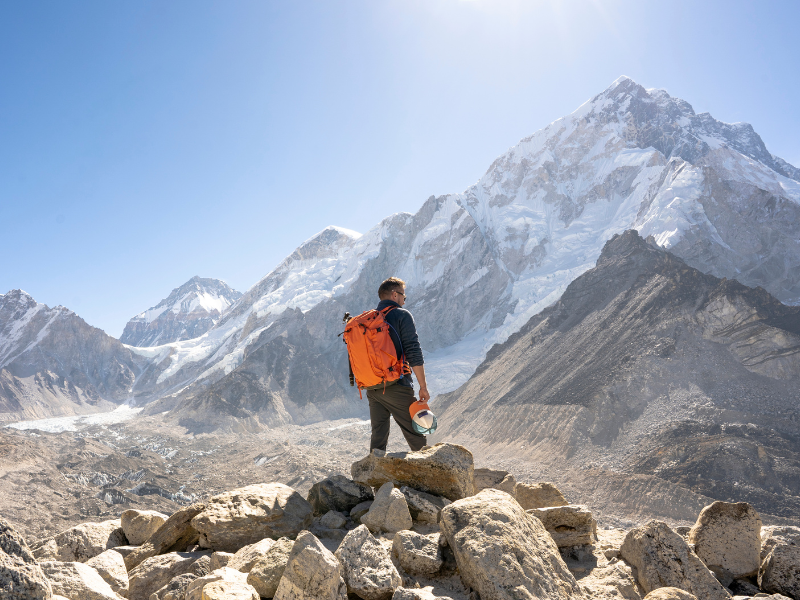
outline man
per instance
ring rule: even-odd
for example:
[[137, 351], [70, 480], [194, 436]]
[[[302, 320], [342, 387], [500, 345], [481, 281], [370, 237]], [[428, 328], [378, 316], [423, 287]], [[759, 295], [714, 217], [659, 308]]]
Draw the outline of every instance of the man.
[[[367, 390], [372, 430], [370, 449], [386, 450], [390, 429], [390, 415], [399, 426], [412, 451], [418, 450], [426, 445], [426, 437], [413, 431], [409, 407], [415, 401], [412, 375], [407, 374], [394, 383], [386, 386], [382, 385]], [[391, 327], [390, 335], [394, 343], [398, 358], [405, 354], [405, 358], [419, 384], [419, 401], [428, 401], [430, 397], [426, 384], [422, 353], [413, 318], [410, 312], [402, 308], [406, 301], [405, 282], [398, 278], [390, 277], [381, 284], [378, 291], [379, 299], [377, 310], [381, 310], [391, 307], [395, 307], [385, 314], [385, 319]]]

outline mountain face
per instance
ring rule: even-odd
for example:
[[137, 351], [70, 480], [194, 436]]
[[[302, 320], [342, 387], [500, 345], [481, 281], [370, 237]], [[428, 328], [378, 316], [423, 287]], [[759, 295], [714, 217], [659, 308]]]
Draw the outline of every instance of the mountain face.
[[493, 347], [472, 378], [456, 391], [439, 398], [435, 406], [441, 424], [435, 438], [481, 447], [481, 454], [500, 453], [542, 465], [543, 472], [586, 492], [620, 474], [645, 478], [652, 487], [668, 484], [662, 494], [676, 505], [674, 519], [695, 510], [690, 495], [729, 501], [749, 501], [763, 514], [798, 518], [800, 507], [800, 307], [787, 307], [762, 290], [700, 272], [631, 230], [613, 237], [605, 246], [596, 267], [574, 280], [556, 304], [539, 313], [504, 343]]
[[145, 359], [132, 353], [122, 344], [99, 329], [90, 326], [71, 311], [61, 306], [50, 308], [37, 302], [24, 291], [14, 290], [0, 296], [0, 422], [97, 412], [112, 409], [134, 395], [137, 378], [150, 367]]
[[183, 285], [173, 290], [168, 297], [155, 306], [135, 316], [127, 324], [119, 341], [132, 346], [150, 347], [199, 337], [214, 326], [224, 312], [241, 297], [241, 293], [231, 288], [223, 281], [195, 276]]
[[[800, 175], [797, 169], [769, 153], [749, 124], [724, 124], [659, 90], [646, 90], [628, 78], [623, 78], [572, 113], [519, 143], [491, 165], [485, 176], [463, 193], [430, 198], [416, 214], [394, 214], [363, 235], [332, 227], [308, 241], [252, 289], [202, 338], [173, 344], [153, 360], [159, 363], [158, 391], [170, 398], [151, 410], [174, 409], [176, 418], [184, 411], [196, 422], [215, 422], [218, 411], [267, 424], [287, 418], [300, 422], [325, 416], [363, 415], [364, 406], [347, 385], [344, 347], [336, 342], [342, 312], [356, 313], [374, 306], [378, 284], [389, 274], [407, 280], [408, 307], [416, 319], [433, 394], [454, 389], [468, 379], [493, 344], [505, 341], [534, 315], [557, 300], [570, 282], [593, 266], [605, 242], [613, 235], [633, 228], [701, 271], [763, 287], [786, 304], [800, 303]], [[264, 353], [283, 357], [279, 374], [264, 361]]]

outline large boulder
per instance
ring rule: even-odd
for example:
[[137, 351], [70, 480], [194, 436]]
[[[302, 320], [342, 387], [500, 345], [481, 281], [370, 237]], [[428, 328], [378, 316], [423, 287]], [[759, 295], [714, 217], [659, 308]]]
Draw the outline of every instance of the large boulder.
[[6, 598], [18, 600], [49, 600], [52, 595], [51, 585], [40, 566], [34, 562], [31, 555], [27, 551], [29, 561], [17, 554], [11, 555], [0, 549], [0, 598]]
[[129, 509], [123, 512], [120, 517], [121, 526], [129, 543], [133, 545], [141, 545], [167, 520], [168, 516], [158, 511]]
[[575, 600], [584, 598], [583, 592], [560, 556], [556, 545], [540, 521], [527, 514], [510, 494], [489, 488], [472, 497], [456, 501], [442, 510], [440, 526], [455, 557], [461, 577], [465, 584], [478, 592], [482, 600], [516, 600], [520, 598], [546, 598], [550, 600]]
[[244, 573], [248, 573], [255, 563], [263, 558], [275, 543], [275, 539], [265, 538], [258, 542], [243, 547], [236, 552], [230, 559], [225, 566], [239, 571]]
[[516, 480], [513, 475], [506, 471], [484, 468], [474, 469], [474, 484], [476, 493], [484, 489], [491, 488], [506, 492], [515, 497]]
[[45, 575], [50, 582], [53, 594], [57, 594], [73, 600], [122, 600], [122, 597], [112, 590], [108, 583], [100, 576], [96, 570], [83, 563], [75, 562], [44, 561], [40, 565]]
[[531, 484], [523, 483], [517, 483], [515, 490], [515, 496], [517, 501], [525, 510], [561, 506], [565, 506], [569, 504], [561, 492], [552, 483], [544, 482]]
[[343, 566], [343, 577], [347, 586], [348, 593], [355, 594], [365, 600], [388, 600], [392, 597], [394, 590], [402, 584], [402, 579], [394, 565], [388, 552], [381, 543], [375, 539], [365, 525], [361, 525], [347, 534], [336, 551], [335, 556]]
[[295, 542], [288, 538], [281, 538], [272, 546], [265, 556], [253, 565], [247, 576], [247, 583], [253, 586], [262, 597], [272, 598], [275, 594]]
[[202, 600], [206, 587], [210, 584], [219, 582], [223, 582], [247, 585], [247, 575], [237, 570], [226, 567], [221, 568], [197, 578], [187, 585], [183, 600]]
[[400, 488], [400, 492], [405, 496], [409, 511], [413, 519], [422, 522], [433, 524], [438, 523], [440, 513], [442, 508], [452, 502], [443, 497], [430, 494], [412, 488], [408, 486], [404, 486]]
[[151, 557], [145, 560], [129, 572], [129, 583], [128, 600], [149, 600], [150, 595], [161, 588], [176, 576], [186, 573], [192, 573], [194, 564], [206, 554], [199, 553], [187, 553], [172, 552], [165, 554]]
[[304, 531], [297, 536], [274, 598], [276, 600], [347, 600], [347, 587], [343, 578], [343, 567], [335, 556], [310, 532]]
[[391, 482], [384, 483], [375, 496], [375, 500], [366, 514], [361, 517], [361, 522], [368, 527], [372, 533], [388, 532], [393, 533], [405, 529], [410, 529], [413, 523], [405, 497]]
[[441, 568], [443, 563], [442, 548], [439, 542], [438, 533], [436, 539], [411, 531], [398, 531], [393, 538], [392, 550], [403, 570], [413, 575], [430, 575], [438, 572]]
[[206, 585], [203, 589], [202, 600], [260, 600], [258, 594], [254, 588], [248, 584], [239, 582], [217, 581]]
[[190, 524], [193, 518], [205, 509], [206, 503], [199, 502], [183, 508], [171, 515], [146, 541], [140, 548], [124, 556], [126, 566], [129, 572], [146, 559], [161, 554], [185, 550], [191, 545], [196, 544], [200, 533]]
[[620, 549], [620, 556], [637, 570], [637, 580], [644, 590], [648, 593], [661, 587], [675, 587], [687, 591], [704, 600], [728, 600], [730, 595], [715, 577], [690, 548], [684, 539], [663, 522], [654, 520], [628, 532]]
[[767, 526], [761, 528], [761, 549], [760, 558], [762, 563], [774, 546], [782, 544], [785, 545], [793, 545], [800, 546], [800, 527], [792, 526]]
[[773, 547], [763, 562], [758, 573], [758, 584], [761, 589], [771, 593], [781, 593], [796, 600], [800, 599], [800, 546], [784, 544], [778, 544]]
[[474, 492], [474, 466], [472, 454], [464, 447], [458, 445], [441, 443], [415, 452], [389, 453], [381, 455], [374, 452], [351, 466], [351, 475], [355, 481], [373, 487], [379, 487], [390, 481], [398, 486], [407, 485], [416, 489], [447, 498], [452, 501], [471, 496]]
[[98, 573], [109, 585], [114, 591], [124, 597], [128, 595], [129, 585], [128, 575], [122, 555], [113, 549], [104, 552], [88, 560], [86, 564], [95, 569]]
[[585, 505], [568, 505], [564, 506], [551, 507], [527, 510], [527, 514], [534, 516], [540, 520], [559, 548], [572, 546], [593, 544], [596, 539], [597, 525], [590, 510]]
[[84, 562], [108, 549], [127, 544], [127, 540], [122, 529], [120, 519], [95, 523], [83, 523], [37, 543], [33, 546], [33, 554], [39, 561]]
[[651, 592], [646, 596], [644, 600], [699, 600], [696, 596], [679, 588], [671, 587], [662, 587]]
[[695, 553], [711, 571], [717, 573], [718, 578], [725, 577], [736, 578], [757, 575], [760, 564], [761, 537], [760, 539], [761, 519], [749, 503], [732, 503], [716, 501], [702, 509], [695, 524], [689, 532], [688, 542], [694, 545]]
[[306, 498], [311, 505], [316, 516], [325, 515], [328, 511], [347, 512], [362, 502], [373, 500], [373, 493], [370, 487], [355, 482], [342, 475], [335, 475], [313, 484]]
[[208, 500], [205, 509], [192, 519], [191, 524], [200, 533], [199, 542], [201, 547], [231, 552], [235, 552], [246, 545], [252, 544], [268, 537], [275, 539], [286, 536], [295, 536], [302, 530], [309, 527], [313, 519], [313, 510], [308, 501], [290, 487], [279, 483], [252, 485], [217, 495]]

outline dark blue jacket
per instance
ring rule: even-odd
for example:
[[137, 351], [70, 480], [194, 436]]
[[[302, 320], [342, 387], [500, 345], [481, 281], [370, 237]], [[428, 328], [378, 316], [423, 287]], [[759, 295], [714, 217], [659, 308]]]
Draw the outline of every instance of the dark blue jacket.
[[[420, 366], [424, 364], [423, 356], [413, 317], [410, 312], [400, 307], [396, 302], [387, 299], [379, 302], [376, 310], [382, 310], [390, 306], [396, 307], [385, 315], [385, 319], [390, 326], [390, 335], [394, 343], [398, 358], [404, 353], [409, 367]], [[408, 374], [397, 382], [398, 384], [413, 387], [412, 375]]]

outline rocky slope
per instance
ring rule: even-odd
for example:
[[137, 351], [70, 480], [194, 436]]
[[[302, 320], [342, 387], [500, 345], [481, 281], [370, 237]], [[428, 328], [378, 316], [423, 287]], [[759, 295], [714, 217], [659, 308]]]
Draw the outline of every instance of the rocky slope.
[[351, 464], [351, 478], [339, 475], [315, 481], [307, 495], [279, 482], [263, 483], [224, 491], [167, 514], [127, 509], [115, 519], [81, 523], [29, 544], [10, 521], [0, 518], [0, 594], [20, 600], [44, 598], [127, 600], [260, 599], [344, 600], [352, 596], [368, 600], [441, 600], [545, 598], [552, 600], [729, 600], [800, 598], [800, 527], [763, 527], [760, 515], [747, 503], [713, 502], [694, 515], [693, 526], [675, 529], [656, 519], [629, 530], [600, 529], [586, 505], [568, 504], [560, 491], [549, 483], [522, 484], [506, 471], [474, 468], [472, 455], [464, 446], [439, 444], [411, 453], [373, 453]]
[[540, 313], [503, 344], [494, 347], [469, 382], [436, 402], [440, 426], [434, 438], [466, 442], [487, 457], [494, 452], [539, 466], [539, 474], [559, 471], [558, 481], [584, 495], [603, 497], [608, 504], [628, 500], [637, 487], [653, 489], [653, 501], [672, 507], [676, 519], [709, 498], [750, 501], [761, 513], [800, 518], [800, 386], [800, 307], [786, 307], [763, 290], [704, 274], [631, 230], [610, 239], [594, 268], [573, 281], [557, 303]]
[[231, 288], [224, 282], [220, 280], [195, 276], [183, 285], [173, 290], [168, 297], [153, 307], [133, 317], [126, 325], [119, 341], [132, 346], [152, 347], [167, 343], [197, 338], [210, 329], [219, 319], [224, 312], [241, 297], [241, 293]]
[[110, 410], [134, 396], [137, 379], [150, 367], [148, 360], [131, 352], [120, 342], [88, 324], [70, 310], [60, 306], [53, 308], [38, 303], [24, 291], [14, 290], [0, 297], [0, 421], [43, 418], [47, 416], [81, 414]]

